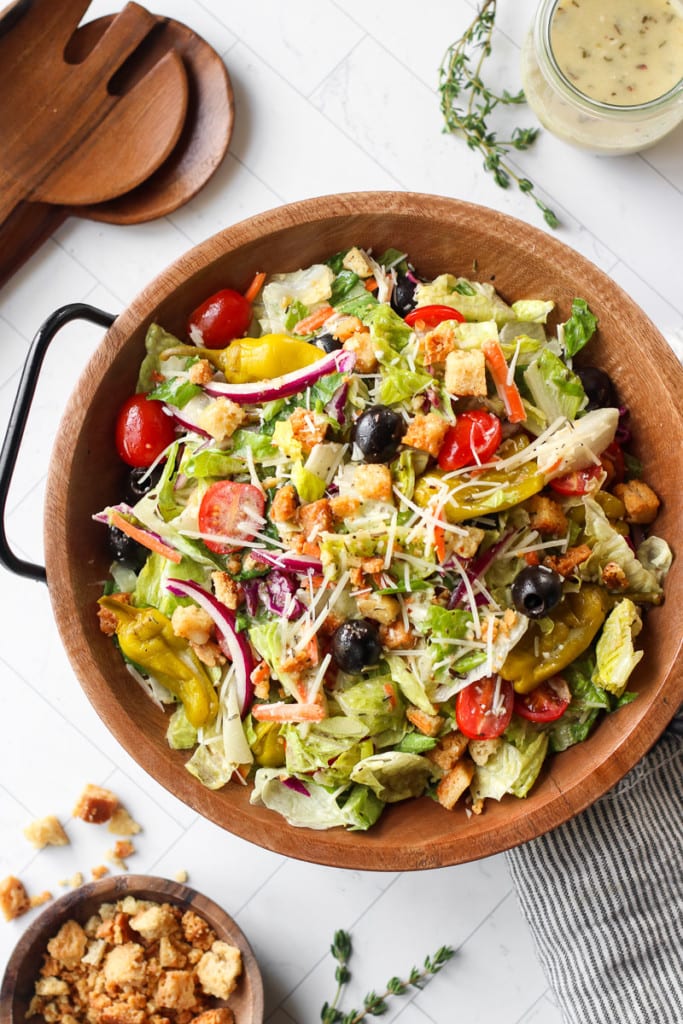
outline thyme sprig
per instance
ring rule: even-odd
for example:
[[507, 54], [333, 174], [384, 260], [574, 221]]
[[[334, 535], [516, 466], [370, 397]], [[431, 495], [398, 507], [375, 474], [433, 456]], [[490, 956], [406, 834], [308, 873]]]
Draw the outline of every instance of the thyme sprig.
[[523, 90], [513, 94], [504, 89], [501, 95], [490, 90], [482, 79], [482, 67], [492, 48], [492, 35], [495, 22], [497, 0], [484, 0], [473, 20], [460, 38], [448, 48], [439, 69], [439, 81], [440, 103], [446, 131], [463, 137], [469, 148], [480, 152], [484, 158], [484, 168], [493, 174], [494, 179], [501, 188], [507, 189], [514, 182], [519, 190], [532, 198], [549, 226], [555, 228], [559, 226], [559, 218], [535, 193], [535, 187], [532, 181], [517, 174], [508, 162], [509, 152], [528, 150], [538, 135], [538, 128], [515, 128], [508, 139], [499, 139], [497, 133], [489, 127], [489, 118], [497, 107], [524, 104], [525, 98]]
[[335, 970], [336, 991], [331, 1002], [325, 1002], [321, 1011], [321, 1024], [358, 1024], [369, 1016], [380, 1016], [388, 1011], [388, 999], [393, 996], [403, 996], [411, 987], [421, 988], [430, 977], [439, 972], [442, 968], [454, 955], [454, 950], [448, 946], [442, 946], [433, 955], [425, 958], [422, 968], [412, 967], [406, 979], [392, 976], [386, 984], [385, 991], [378, 993], [372, 990], [364, 997], [362, 1010], [353, 1009], [345, 1013], [338, 1007], [345, 984], [352, 978], [348, 965], [351, 956], [352, 948], [350, 935], [346, 931], [337, 930], [330, 951], [337, 962]]

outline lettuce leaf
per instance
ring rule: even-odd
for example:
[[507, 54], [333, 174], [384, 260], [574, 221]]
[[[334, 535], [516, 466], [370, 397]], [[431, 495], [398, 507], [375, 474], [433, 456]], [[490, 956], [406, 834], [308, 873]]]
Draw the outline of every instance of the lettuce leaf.
[[643, 628], [639, 608], [628, 598], [623, 598], [612, 610], [606, 619], [596, 645], [596, 667], [593, 677], [593, 682], [618, 698], [622, 696], [632, 671], [643, 657], [643, 650], [635, 651], [633, 641]]
[[556, 355], [551, 350], [546, 348], [537, 360], [531, 363], [524, 372], [524, 380], [535, 404], [546, 416], [548, 423], [552, 423], [556, 418], [563, 416], [570, 420], [574, 420], [579, 412], [587, 405], [587, 398], [580, 378]]
[[581, 298], [575, 298], [572, 303], [570, 318], [563, 325], [564, 344], [568, 356], [572, 357], [584, 347], [594, 334], [598, 323], [597, 319], [590, 310], [586, 301]]
[[419, 796], [423, 793], [434, 767], [431, 762], [416, 754], [398, 752], [394, 750], [375, 754], [360, 761], [355, 765], [351, 773], [351, 779], [368, 787], [382, 802], [391, 803]]
[[181, 344], [179, 339], [165, 330], [157, 324], [153, 323], [148, 328], [145, 340], [146, 355], [140, 367], [136, 388], [137, 392], [147, 392], [151, 390], [154, 384], [154, 375], [160, 371], [160, 354], [167, 349], [175, 347]]

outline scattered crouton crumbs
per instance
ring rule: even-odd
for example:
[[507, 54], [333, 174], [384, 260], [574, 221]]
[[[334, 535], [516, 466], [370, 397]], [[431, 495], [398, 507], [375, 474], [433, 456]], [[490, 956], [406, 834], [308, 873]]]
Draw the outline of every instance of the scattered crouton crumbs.
[[91, 874], [93, 879], [97, 880], [109, 874], [109, 868], [104, 865], [99, 865], [91, 868]]
[[108, 790], [92, 784], [87, 784], [78, 800], [73, 812], [74, 817], [79, 818], [89, 823], [99, 824], [110, 820], [115, 811], [119, 805], [119, 801], [115, 794]]
[[31, 905], [27, 892], [21, 880], [11, 875], [0, 881], [0, 908], [6, 921], [15, 919], [28, 911]]
[[57, 817], [53, 815], [48, 815], [29, 824], [24, 830], [24, 835], [32, 845], [39, 849], [49, 845], [56, 846], [69, 845], [69, 839]]
[[187, 883], [189, 876], [187, 870], [181, 869], [175, 873], [174, 878], [175, 881], [181, 884]]
[[124, 836], [130, 836], [138, 834], [141, 830], [140, 824], [132, 818], [128, 812], [123, 806], [119, 805], [112, 815], [108, 825], [108, 831], [115, 835]]
[[128, 896], [115, 903], [104, 904], [84, 925], [70, 919], [48, 943], [27, 1016], [39, 1016], [53, 1024], [72, 1024], [79, 1020], [108, 1024], [235, 1024], [230, 1007], [213, 1007], [214, 996], [224, 1000], [234, 990], [242, 971], [241, 951], [218, 938], [203, 918], [167, 903], [161, 904]]
[[35, 908], [39, 907], [52, 900], [53, 896], [51, 892], [46, 890], [41, 893], [30, 897], [30, 907]]
[[115, 866], [123, 870], [127, 869], [126, 860], [136, 852], [135, 847], [130, 840], [118, 840], [115, 844], [114, 848], [106, 852], [106, 859]]
[[77, 888], [81, 886], [84, 880], [82, 872], [79, 871], [74, 873], [71, 877], [60, 880], [59, 885], [64, 887]]

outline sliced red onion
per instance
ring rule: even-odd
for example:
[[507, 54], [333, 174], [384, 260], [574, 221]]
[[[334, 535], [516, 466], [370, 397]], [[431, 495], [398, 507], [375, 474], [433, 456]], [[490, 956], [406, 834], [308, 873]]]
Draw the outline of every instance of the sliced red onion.
[[[518, 534], [511, 531], [505, 535], [482, 555], [478, 558], [470, 560], [464, 570], [470, 583], [474, 583], [486, 573], [499, 554], [511, 544]], [[454, 609], [464, 600], [467, 594], [467, 587], [464, 580], [462, 580], [451, 594], [448, 604], [448, 609]], [[475, 605], [488, 603], [488, 598], [480, 593], [475, 596]]]
[[191, 597], [200, 607], [210, 615], [216, 626], [218, 644], [225, 655], [233, 662], [238, 702], [242, 719], [247, 713], [253, 700], [254, 690], [251, 676], [254, 666], [254, 661], [251, 649], [244, 635], [237, 631], [234, 613], [229, 609], [212, 594], [193, 581], [170, 578], [166, 584], [167, 590], [177, 596]]
[[307, 797], [310, 797], [310, 792], [303, 782], [297, 778], [292, 776], [287, 776], [280, 779], [283, 785], [298, 793]]
[[121, 503], [120, 504], [109, 506], [100, 512], [92, 515], [92, 520], [105, 525], [109, 525], [111, 511], [115, 511], [125, 515], [135, 515], [134, 510], [128, 503]]
[[261, 587], [259, 592], [268, 611], [276, 615], [284, 617], [288, 621], [299, 618], [305, 610], [305, 606], [296, 596], [298, 584], [291, 575], [275, 568], [269, 573]]
[[332, 397], [325, 407], [325, 412], [337, 421], [340, 426], [344, 426], [346, 418], [345, 413], [345, 408], [348, 391], [348, 384], [345, 380], [334, 393]]
[[184, 411], [175, 406], [165, 403], [164, 408], [169, 414], [177, 425], [186, 431], [195, 433], [208, 438], [212, 436], [207, 431], [199, 426], [183, 413]]
[[227, 397], [239, 404], [260, 403], [290, 396], [302, 391], [322, 377], [335, 372], [349, 372], [355, 364], [356, 358], [354, 353], [343, 350], [338, 350], [325, 355], [315, 362], [303, 368], [273, 379], [243, 384], [232, 384], [213, 381], [204, 385], [204, 392], [213, 397]]
[[321, 573], [323, 568], [321, 560], [313, 556], [302, 555], [291, 552], [274, 552], [270, 550], [255, 548], [251, 548], [250, 555], [255, 559], [276, 568], [299, 573], [311, 572]]
[[259, 588], [261, 581], [258, 577], [250, 580], [242, 580], [241, 586], [245, 599], [246, 610], [250, 616], [255, 616], [258, 610], [259, 598]]

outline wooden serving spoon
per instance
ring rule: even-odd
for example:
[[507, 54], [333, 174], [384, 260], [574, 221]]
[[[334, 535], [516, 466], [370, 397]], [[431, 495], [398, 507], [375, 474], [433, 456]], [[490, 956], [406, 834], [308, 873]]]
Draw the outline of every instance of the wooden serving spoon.
[[11, 25], [0, 34], [0, 133], [4, 143], [0, 152], [0, 224], [5, 220], [21, 200], [30, 199], [69, 205], [89, 204], [109, 200], [130, 190], [150, 176], [161, 165], [176, 144], [184, 125], [188, 100], [187, 80], [181, 57], [170, 49], [124, 92], [117, 84], [117, 78], [125, 84], [127, 66], [134, 67], [135, 52], [156, 24], [156, 19], [139, 5], [129, 2], [121, 13], [114, 16], [84, 61], [75, 64], [67, 61], [68, 44], [90, 0], [34, 0], [27, 6], [10, 9]]
[[[172, 19], [157, 17], [155, 27], [145, 41], [138, 74], [165, 51], [173, 49], [182, 59], [188, 81], [188, 105], [186, 119], [179, 140], [167, 160], [144, 182], [131, 191], [109, 202], [79, 207], [55, 206], [45, 203], [21, 202], [0, 229], [0, 287], [69, 216], [76, 216], [118, 224], [140, 223], [169, 214], [195, 195], [219, 166], [227, 150], [234, 122], [234, 104], [230, 78], [223, 62], [214, 49], [188, 27]], [[111, 21], [111, 17], [98, 19], [79, 28], [69, 43], [68, 57], [84, 60]]]

